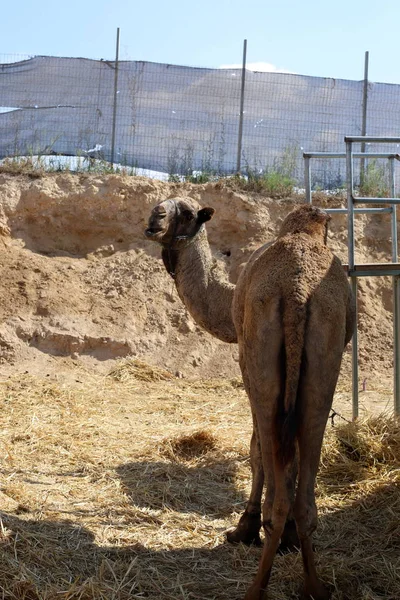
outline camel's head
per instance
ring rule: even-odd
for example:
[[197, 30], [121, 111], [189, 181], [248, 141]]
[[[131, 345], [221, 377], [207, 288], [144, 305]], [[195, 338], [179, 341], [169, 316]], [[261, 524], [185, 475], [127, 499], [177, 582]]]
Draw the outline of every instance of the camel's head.
[[328, 223], [331, 218], [328, 213], [317, 207], [309, 205], [302, 205], [294, 210], [287, 216], [282, 225], [279, 234], [279, 238], [291, 233], [305, 233], [313, 237], [318, 238], [326, 245], [327, 237]]
[[212, 218], [215, 211], [210, 207], [201, 208], [199, 204], [194, 200], [188, 197], [184, 197], [165, 200], [154, 207], [151, 213], [145, 235], [149, 239], [165, 245], [171, 245], [182, 240], [192, 239], [201, 230], [204, 223]]

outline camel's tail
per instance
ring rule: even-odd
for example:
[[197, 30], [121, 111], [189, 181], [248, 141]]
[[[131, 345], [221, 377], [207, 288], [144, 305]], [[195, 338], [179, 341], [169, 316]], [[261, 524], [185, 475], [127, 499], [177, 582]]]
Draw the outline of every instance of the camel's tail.
[[293, 303], [293, 301], [284, 306], [283, 314], [285, 387], [284, 392], [283, 404], [280, 408], [279, 415], [280, 427], [278, 427], [280, 434], [279, 454], [283, 464], [288, 464], [293, 458], [295, 454], [295, 444], [297, 429], [296, 407], [298, 394], [298, 390], [304, 352], [305, 334], [307, 318], [307, 304], [301, 302]]

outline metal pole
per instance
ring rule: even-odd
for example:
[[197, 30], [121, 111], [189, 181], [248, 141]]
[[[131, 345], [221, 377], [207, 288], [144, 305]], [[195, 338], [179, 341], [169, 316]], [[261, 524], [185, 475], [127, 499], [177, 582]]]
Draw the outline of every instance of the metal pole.
[[352, 412], [353, 420], [357, 419], [358, 415], [358, 318], [357, 295], [357, 278], [352, 271], [354, 270], [355, 256], [354, 231], [354, 212], [353, 189], [353, 166], [352, 145], [352, 141], [346, 141], [346, 169], [347, 191], [348, 227], [348, 255], [349, 273], [351, 277], [351, 285], [356, 307], [356, 325], [352, 340]]
[[399, 363], [400, 351], [399, 326], [400, 320], [400, 276], [393, 277], [394, 308], [394, 359], [395, 363], [394, 372], [395, 385], [394, 394], [394, 411], [395, 415], [400, 415], [400, 367]]
[[[399, 296], [400, 286], [400, 280], [398, 275], [392, 278], [393, 292], [393, 320], [394, 350], [394, 411], [395, 415], [400, 415], [400, 340], [399, 336], [400, 330], [400, 300]], [[392, 211], [391, 225], [392, 233], [392, 262], [397, 262], [398, 258], [397, 218], [396, 205], [392, 204]], [[395, 180], [394, 157], [389, 157], [390, 197], [395, 197]]]
[[355, 315], [356, 323], [352, 341], [352, 415], [353, 421], [357, 419], [359, 415], [358, 388], [358, 311], [357, 292], [358, 286], [357, 277], [353, 276], [351, 279], [351, 285], [355, 303]]
[[237, 174], [240, 174], [241, 166], [242, 139], [243, 131], [243, 119], [244, 105], [245, 83], [246, 65], [247, 45], [247, 41], [245, 38], [243, 46], [243, 60], [242, 64], [241, 87], [240, 105], [239, 124], [238, 140], [237, 161], [237, 166], [236, 168]]
[[[303, 158], [324, 158], [322, 159], [331, 158], [347, 158], [345, 153], [316, 152], [303, 152]], [[392, 157], [400, 161], [400, 155], [396, 153], [381, 153], [378, 152], [374, 153], [368, 153], [368, 158], [381, 158], [388, 159]], [[363, 158], [364, 156], [361, 152], [353, 152], [353, 158]], [[358, 140], [362, 140], [363, 138], [359, 136]], [[348, 140], [355, 141], [352, 137]], [[400, 143], [400, 138], [399, 138], [397, 143]]]
[[311, 174], [310, 157], [305, 156], [307, 157], [304, 157], [304, 161], [305, 173], [304, 172], [305, 180], [305, 186], [306, 202], [310, 204], [312, 203], [311, 181]]
[[[383, 143], [387, 144], [392, 143], [400, 144], [400, 137], [386, 136], [368, 136], [370, 135], [364, 136], [349, 136], [345, 135], [344, 142], [350, 141], [354, 143]], [[394, 155], [397, 156], [397, 154]]]
[[[398, 251], [397, 228], [397, 219], [396, 204], [392, 204], [392, 217], [391, 221], [392, 235], [392, 262], [397, 262], [398, 256]], [[394, 161], [394, 157], [389, 157], [389, 175], [390, 195], [391, 199], [395, 197], [395, 176]]]
[[348, 226], [348, 257], [349, 271], [353, 270], [354, 266], [355, 245], [354, 242], [354, 210], [353, 187], [353, 168], [352, 145], [352, 141], [346, 141], [346, 169], [347, 191]]
[[[367, 111], [368, 89], [368, 76], [369, 56], [369, 52], [367, 51], [365, 52], [364, 73], [363, 98], [362, 107], [362, 120], [361, 135], [364, 136], [366, 135], [367, 118]], [[365, 180], [365, 160], [361, 158], [360, 165], [360, 187], [363, 187]], [[361, 143], [361, 153], [365, 153], [366, 148], [365, 143]]]
[[111, 153], [111, 162], [114, 166], [115, 146], [116, 120], [117, 110], [117, 103], [118, 81], [119, 55], [119, 42], [120, 28], [117, 28], [116, 45], [116, 53], [114, 69], [114, 94], [113, 109], [112, 130]]

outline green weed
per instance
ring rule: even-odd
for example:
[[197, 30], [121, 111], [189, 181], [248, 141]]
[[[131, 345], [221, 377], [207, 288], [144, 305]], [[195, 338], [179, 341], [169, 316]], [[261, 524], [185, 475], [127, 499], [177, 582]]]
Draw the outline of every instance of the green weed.
[[385, 165], [378, 163], [377, 159], [369, 159], [367, 164], [360, 175], [360, 183], [359, 192], [361, 196], [368, 197], [367, 196], [381, 198], [390, 197], [390, 194], [388, 178], [388, 170], [387, 165]]
[[279, 172], [272, 170], [259, 173], [249, 170], [247, 172], [247, 176], [237, 175], [235, 178], [235, 182], [242, 190], [256, 192], [264, 194], [271, 198], [284, 198], [293, 195], [295, 182], [293, 178]]

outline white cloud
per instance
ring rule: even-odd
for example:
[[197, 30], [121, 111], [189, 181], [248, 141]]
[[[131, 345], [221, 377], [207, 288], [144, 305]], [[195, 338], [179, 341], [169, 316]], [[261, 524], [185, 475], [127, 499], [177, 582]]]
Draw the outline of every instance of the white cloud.
[[[253, 62], [246, 64], [246, 69], [248, 70], [262, 72], [269, 72], [290, 73], [294, 73], [286, 69], [280, 68], [270, 63], [264, 62]], [[222, 64], [219, 68], [223, 69], [227, 69], [242, 68], [242, 64]]]

